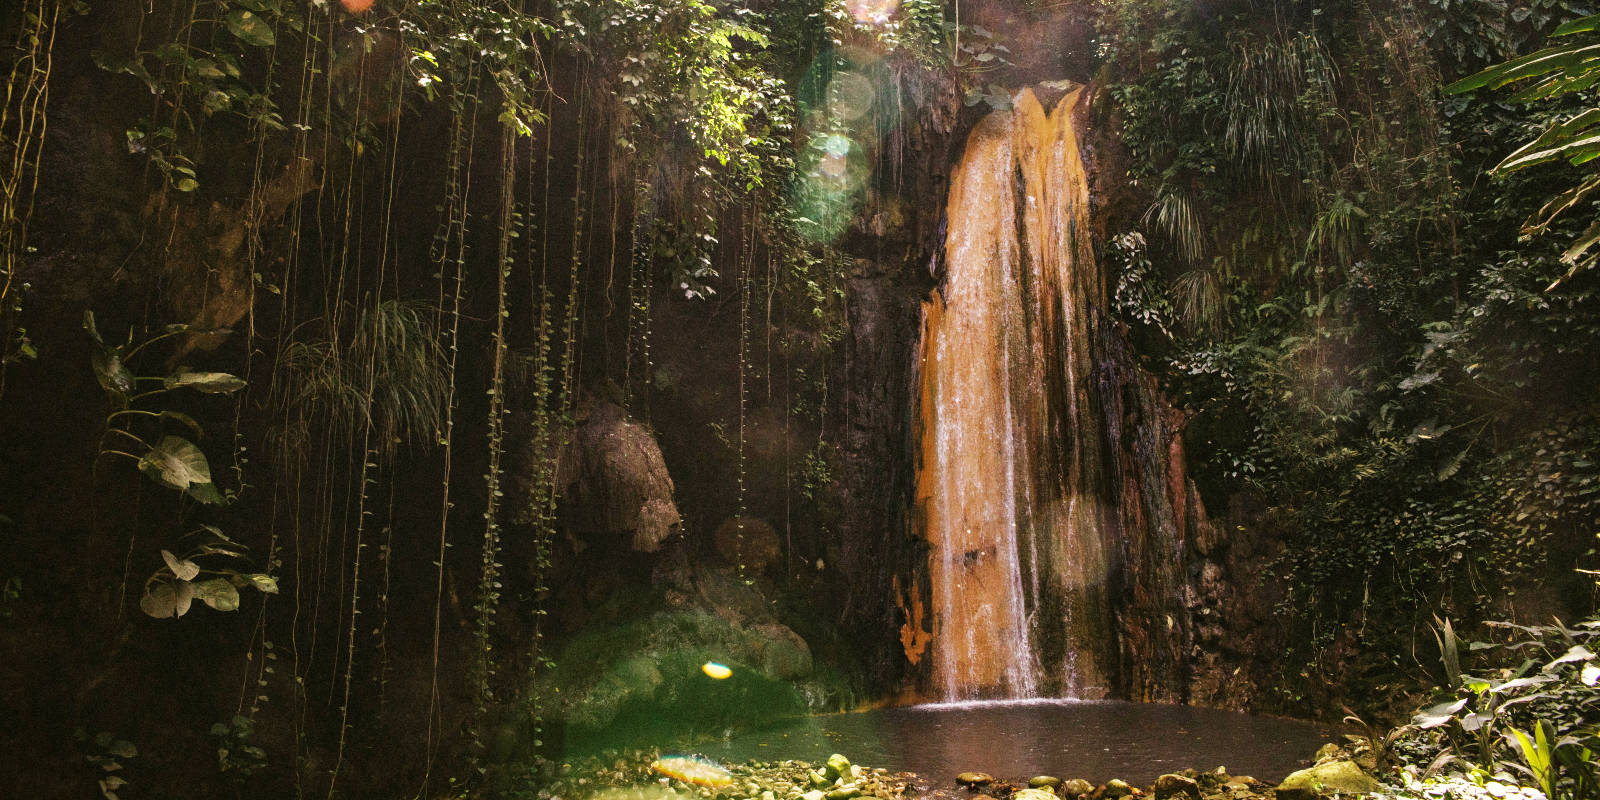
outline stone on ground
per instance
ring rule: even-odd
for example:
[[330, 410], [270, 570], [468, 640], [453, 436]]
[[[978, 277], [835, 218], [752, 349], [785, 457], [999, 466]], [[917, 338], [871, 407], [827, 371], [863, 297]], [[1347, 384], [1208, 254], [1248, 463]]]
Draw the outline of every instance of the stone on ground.
[[1330, 761], [1290, 774], [1276, 789], [1277, 800], [1315, 800], [1320, 797], [1338, 794], [1344, 795], [1376, 792], [1381, 790], [1381, 785], [1351, 761]]

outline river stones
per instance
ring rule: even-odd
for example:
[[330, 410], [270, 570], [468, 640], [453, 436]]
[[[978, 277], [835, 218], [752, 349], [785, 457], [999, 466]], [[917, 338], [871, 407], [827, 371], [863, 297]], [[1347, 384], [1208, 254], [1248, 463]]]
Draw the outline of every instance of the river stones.
[[990, 774], [979, 772], [963, 772], [956, 776], [957, 783], [970, 787], [975, 787], [987, 785], [993, 782], [994, 778]]
[[1381, 791], [1381, 785], [1351, 761], [1330, 761], [1290, 774], [1276, 789], [1276, 797], [1280, 800], [1315, 800], [1320, 797], [1338, 794], [1357, 794]]
[[1047, 789], [1039, 788], [1029, 788], [1019, 790], [1012, 795], [1010, 800], [1057, 800], [1056, 796]]
[[1135, 791], [1129, 784], [1120, 779], [1113, 778], [1105, 784], [1100, 791], [1099, 796], [1113, 800], [1132, 795]]
[[825, 796], [826, 800], [849, 800], [862, 794], [861, 786], [855, 783], [847, 783], [826, 792]]
[[1078, 798], [1086, 796], [1094, 792], [1095, 787], [1086, 780], [1081, 778], [1075, 778], [1062, 782], [1055, 792], [1063, 798]]
[[1200, 796], [1200, 785], [1196, 779], [1179, 774], [1168, 773], [1158, 777], [1153, 786], [1153, 792], [1156, 800], [1168, 800], [1172, 798], [1190, 798], [1197, 800]]
[[830, 780], [834, 780], [843, 777], [851, 775], [851, 764], [848, 758], [841, 754], [835, 753], [828, 757], [825, 767], [826, 775]]
[[1041, 775], [1029, 779], [1028, 784], [1029, 788], [1053, 790], [1062, 784], [1062, 779], [1051, 776]]

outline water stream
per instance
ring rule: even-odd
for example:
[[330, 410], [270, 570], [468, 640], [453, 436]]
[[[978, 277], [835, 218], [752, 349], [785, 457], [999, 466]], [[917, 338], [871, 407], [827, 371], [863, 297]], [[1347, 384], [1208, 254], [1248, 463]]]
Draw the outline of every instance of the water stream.
[[935, 695], [949, 701], [981, 698], [1106, 697], [1114, 663], [1108, 581], [1117, 555], [1116, 528], [1104, 498], [1107, 472], [1091, 350], [1090, 309], [1105, 305], [1088, 227], [1089, 188], [1073, 118], [1084, 91], [1079, 88], [1047, 112], [1030, 89], [1016, 95], [1011, 111], [994, 111], [973, 130], [951, 182], [945, 282], [924, 306], [917, 493], [921, 529], [930, 544], [929, 575], [935, 613], [932, 652]]

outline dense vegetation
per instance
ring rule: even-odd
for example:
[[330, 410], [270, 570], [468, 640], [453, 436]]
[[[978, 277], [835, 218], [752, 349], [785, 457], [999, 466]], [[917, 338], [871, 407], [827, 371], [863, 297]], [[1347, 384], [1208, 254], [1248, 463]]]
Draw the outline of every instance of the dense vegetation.
[[[888, 595], [839, 575], [840, 454], [853, 436], [847, 341], [865, 242], [918, 215], [908, 175], [946, 170], [949, 140], [1019, 83], [1093, 78], [1109, 287], [1136, 351], [1187, 415], [1190, 466], [1215, 517], [1276, 545], [1256, 576], [1284, 613], [1270, 636], [1278, 681], [1257, 707], [1328, 717], [1345, 701], [1365, 716], [1436, 684], [1454, 695], [1395, 740], [1372, 736], [1372, 757], [1522, 765], [1549, 796], [1594, 797], [1595, 627], [1547, 627], [1592, 612], [1600, 488], [1600, 270], [1592, 268], [1594, 75], [1562, 42], [1592, 43], [1589, 4], [1564, 0], [1259, 0], [966, 3], [924, 1], [200, 0], [105, 7], [68, 0], [30, 0], [1, 24], [7, 90], [0, 123], [0, 589], [5, 729], [21, 787], [40, 794], [212, 788], [244, 795], [473, 792], [539, 777], [559, 689], [594, 677], [556, 653], [655, 648], [688, 665], [706, 654], [616, 611], [660, 605], [672, 590], [630, 557], [579, 545], [561, 450], [609, 405], [648, 427], [672, 461], [693, 454], [698, 471], [674, 474], [686, 529], [710, 531], [726, 520], [784, 520], [780, 567], [747, 575], [741, 521], [730, 574], [781, 599], [738, 614], [801, 631], [820, 663], [812, 683], [752, 682], [751, 705], [828, 707], [893, 692], [840, 623]], [[664, 616], [676, 629], [762, 648], [725, 619], [689, 607]], [[1065, 15], [1086, 26], [1077, 52], [1045, 55], [1029, 27]], [[880, 259], [915, 292], [929, 287], [926, 241]], [[1474, 629], [1482, 641], [1493, 679], [1462, 671], [1454, 630]], [[1526, 62], [1445, 87], [1542, 47], [1559, 30], [1556, 74]], [[564, 702], [627, 718], [624, 696]], [[1540, 626], [1478, 628], [1503, 618]]]
[[1240, 487], [1255, 487], [1279, 516], [1287, 548], [1270, 568], [1285, 589], [1280, 606], [1294, 621], [1288, 641], [1302, 679], [1280, 687], [1289, 700], [1336, 673], [1367, 688], [1413, 686], [1433, 659], [1419, 659], [1435, 617], [1570, 616], [1593, 604], [1593, 585], [1572, 568], [1591, 563], [1600, 479], [1596, 459], [1595, 358], [1600, 306], [1593, 271], [1562, 256], [1589, 221], [1579, 212], [1547, 220], [1550, 197], [1589, 180], [1590, 170], [1559, 162], [1491, 173], [1512, 150], [1593, 103], [1581, 92], [1542, 100], [1441, 92], [1444, 84], [1536, 47], [1559, 26], [1591, 10], [1581, 3], [1507, 4], [1435, 2], [1169, 4], [1121, 3], [1103, 20], [1106, 74], [1129, 176], [1149, 205], [1111, 237], [1110, 253], [1123, 266], [1116, 292], [1119, 310], [1193, 417], [1187, 442], [1217, 511]]

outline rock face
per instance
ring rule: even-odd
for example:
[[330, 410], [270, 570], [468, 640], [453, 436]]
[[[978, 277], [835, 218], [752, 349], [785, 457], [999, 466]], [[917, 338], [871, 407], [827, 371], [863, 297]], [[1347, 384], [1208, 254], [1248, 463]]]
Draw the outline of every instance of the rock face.
[[1330, 761], [1291, 774], [1275, 789], [1278, 800], [1315, 800], [1320, 797], [1337, 794], [1344, 795], [1377, 792], [1382, 786], [1351, 761]]
[[578, 533], [625, 536], [631, 551], [645, 553], [656, 552], [682, 520], [673, 499], [674, 487], [658, 445], [648, 429], [630, 419], [621, 407], [608, 402], [591, 406], [557, 458], [557, 481], [562, 519]]
[[771, 525], [762, 520], [749, 517], [733, 517], [723, 522], [713, 533], [713, 544], [720, 559], [726, 564], [740, 566], [753, 572], [764, 572], [781, 558], [781, 545], [778, 535]]

